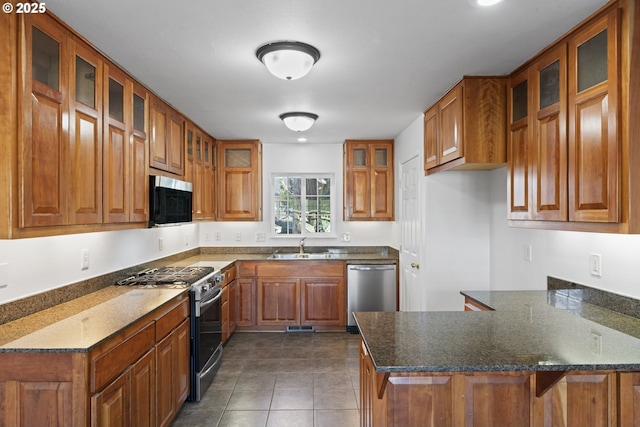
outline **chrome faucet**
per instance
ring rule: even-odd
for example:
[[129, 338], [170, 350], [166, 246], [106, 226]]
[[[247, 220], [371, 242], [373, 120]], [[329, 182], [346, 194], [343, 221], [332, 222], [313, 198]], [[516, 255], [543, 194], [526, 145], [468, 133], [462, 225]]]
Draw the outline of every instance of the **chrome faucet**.
[[300, 241], [299, 248], [299, 252], [300, 254], [304, 254], [304, 242], [306, 238], [307, 237], [302, 237]]

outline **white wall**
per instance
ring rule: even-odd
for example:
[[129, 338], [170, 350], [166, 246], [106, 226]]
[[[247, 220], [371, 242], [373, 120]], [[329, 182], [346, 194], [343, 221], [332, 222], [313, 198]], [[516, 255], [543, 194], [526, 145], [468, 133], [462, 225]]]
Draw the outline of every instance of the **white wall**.
[[[493, 289], [546, 289], [546, 276], [552, 276], [588, 285], [593, 287], [640, 299], [640, 235], [626, 235], [509, 228], [506, 223], [506, 168], [492, 172], [492, 193], [493, 197], [492, 212], [491, 245], [492, 258], [491, 267], [491, 281]], [[592, 276], [589, 272], [589, 256], [592, 253], [602, 254], [602, 277]], [[530, 244], [533, 249], [532, 263], [524, 262], [523, 247]]]
[[[492, 216], [491, 201], [492, 182], [490, 173], [484, 172], [469, 172], [445, 171], [420, 179], [420, 194], [422, 210], [422, 222], [421, 226], [423, 237], [421, 246], [419, 275], [421, 294], [401, 296], [401, 300], [412, 300], [412, 309], [433, 310], [461, 310], [463, 306], [463, 298], [460, 294], [460, 290], [482, 290], [490, 288], [490, 229]], [[423, 159], [423, 115], [419, 115], [396, 139], [395, 151], [396, 155], [396, 200], [401, 198], [399, 173], [401, 164], [418, 154]], [[402, 288], [400, 293], [408, 291]]]
[[[148, 229], [141, 229], [25, 239], [7, 240], [0, 240], [0, 264], [8, 264], [4, 267], [8, 272], [8, 287], [0, 289], [0, 304], [15, 300], [132, 266], [167, 256], [197, 247], [199, 237], [197, 223]], [[81, 271], [81, 252], [84, 248], [90, 250], [90, 266], [88, 270]], [[162, 239], [163, 250], [159, 250], [159, 239]]]
[[[273, 213], [271, 209], [273, 205], [271, 178], [273, 174], [318, 173], [332, 173], [335, 177], [335, 235], [331, 237], [310, 237], [305, 240], [305, 246], [390, 246], [395, 239], [395, 222], [364, 222], [343, 221], [343, 143], [311, 144], [302, 143], [296, 144], [279, 144], [275, 143], [263, 144], [263, 201], [264, 209], [262, 222], [206, 222], [200, 224], [200, 246], [297, 246], [300, 238], [283, 236], [273, 237], [272, 232]], [[350, 242], [341, 242], [339, 238], [342, 232], [350, 232]], [[256, 242], [256, 236], [258, 232], [267, 234], [265, 242]], [[236, 233], [240, 233], [240, 241], [236, 240]], [[216, 240], [216, 233], [220, 234], [220, 240]]]
[[[170, 255], [201, 246], [298, 246], [299, 238], [269, 238], [272, 200], [270, 194], [272, 173], [334, 173], [336, 194], [336, 237], [342, 232], [350, 232], [350, 242], [340, 242], [338, 238], [307, 238], [306, 246], [338, 246], [342, 245], [373, 246], [386, 246], [395, 241], [395, 222], [346, 222], [342, 221], [343, 167], [342, 142], [334, 144], [267, 144], [263, 145], [264, 217], [263, 222], [203, 222], [184, 225], [143, 229], [80, 234], [28, 239], [0, 240], [0, 276], [7, 273], [9, 286], [0, 290], [0, 304], [15, 300]], [[81, 252], [84, 248], [90, 250], [90, 268], [84, 271], [80, 269]], [[255, 242], [255, 232], [267, 232], [267, 240], [263, 243]], [[235, 241], [235, 233], [241, 233], [241, 241]], [[163, 238], [163, 250], [159, 250], [159, 238]], [[221, 240], [215, 240], [216, 232], [220, 233]]]

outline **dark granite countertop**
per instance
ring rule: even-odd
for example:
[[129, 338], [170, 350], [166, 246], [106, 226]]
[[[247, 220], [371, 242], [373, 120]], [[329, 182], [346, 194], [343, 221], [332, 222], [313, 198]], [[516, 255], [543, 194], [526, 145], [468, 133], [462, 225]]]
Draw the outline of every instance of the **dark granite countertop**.
[[[570, 300], [546, 291], [499, 291], [495, 292], [466, 292], [462, 293], [496, 310], [483, 312], [357, 312], [355, 317], [365, 344], [371, 356], [377, 372], [466, 372], [501, 371], [640, 370], [640, 320], [576, 300]], [[599, 348], [593, 341], [598, 339], [602, 342]]]

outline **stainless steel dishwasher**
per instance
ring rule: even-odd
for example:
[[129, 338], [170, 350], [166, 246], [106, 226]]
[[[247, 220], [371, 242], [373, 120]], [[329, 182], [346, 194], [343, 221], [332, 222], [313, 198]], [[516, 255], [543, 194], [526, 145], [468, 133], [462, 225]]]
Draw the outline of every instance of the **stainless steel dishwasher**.
[[397, 277], [395, 264], [348, 264], [347, 281], [347, 331], [353, 333], [359, 333], [353, 316], [353, 312], [362, 311], [397, 311]]

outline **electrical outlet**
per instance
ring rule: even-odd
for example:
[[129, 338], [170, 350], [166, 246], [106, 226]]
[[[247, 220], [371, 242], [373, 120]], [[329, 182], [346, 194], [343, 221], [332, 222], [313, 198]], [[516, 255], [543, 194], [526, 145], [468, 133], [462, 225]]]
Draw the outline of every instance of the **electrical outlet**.
[[163, 250], [163, 238], [159, 238], [158, 241], [158, 250], [161, 251]]
[[601, 277], [602, 275], [602, 262], [601, 255], [599, 254], [593, 253], [591, 254], [590, 255], [589, 261], [590, 269], [590, 273], [592, 276]]
[[209, 234], [210, 233], [205, 233], [204, 236], [204, 240], [205, 242], [209, 242], [210, 239]]
[[9, 281], [9, 272], [8, 263], [0, 263], [0, 289], [2, 289], [8, 287]]
[[601, 356], [602, 354], [602, 339], [601, 335], [597, 332], [593, 331], [591, 331], [591, 338], [590, 342], [591, 352], [596, 355]]
[[236, 232], [234, 236], [235, 240], [235, 241], [240, 242], [242, 239], [242, 237], [240, 232]]
[[219, 232], [215, 232], [215, 239], [216, 241], [220, 241], [222, 240], [221, 235], [221, 233]]
[[264, 232], [256, 232], [255, 234], [255, 238], [256, 242], [265, 242], [266, 238], [266, 236]]
[[88, 249], [85, 249], [81, 250], [81, 270], [87, 270], [89, 269], [90, 259], [90, 252]]
[[341, 241], [344, 242], [349, 242], [350, 240], [350, 233], [348, 232], [345, 232], [341, 233]]
[[530, 244], [525, 244], [523, 250], [525, 251], [523, 252], [524, 260], [527, 262], [532, 262], [532, 245]]

